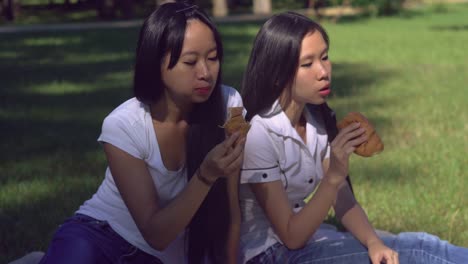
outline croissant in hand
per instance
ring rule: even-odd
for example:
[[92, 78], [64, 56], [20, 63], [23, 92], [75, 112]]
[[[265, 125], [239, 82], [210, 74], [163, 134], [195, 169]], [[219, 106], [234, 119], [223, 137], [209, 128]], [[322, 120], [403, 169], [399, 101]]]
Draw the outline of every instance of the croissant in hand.
[[239, 139], [245, 138], [249, 129], [250, 129], [250, 124], [244, 119], [243, 114], [243, 107], [229, 107], [228, 109], [229, 113], [228, 114], [228, 118], [223, 127], [228, 137], [232, 135], [233, 133], [238, 132], [240, 133]]
[[357, 147], [354, 152], [359, 155], [365, 157], [369, 157], [379, 153], [383, 151], [384, 145], [379, 136], [372, 125], [365, 116], [358, 112], [351, 112], [346, 115], [337, 125], [338, 129], [340, 130], [349, 125], [355, 122], [360, 123], [361, 127], [365, 129], [365, 132], [368, 137], [368, 140]]

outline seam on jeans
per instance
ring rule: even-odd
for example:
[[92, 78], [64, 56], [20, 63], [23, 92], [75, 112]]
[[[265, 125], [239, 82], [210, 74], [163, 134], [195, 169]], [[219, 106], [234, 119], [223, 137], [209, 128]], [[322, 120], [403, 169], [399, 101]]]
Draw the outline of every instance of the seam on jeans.
[[264, 251], [256, 255], [248, 260], [247, 261], [246, 263], [249, 264], [267, 263], [271, 260], [273, 260], [275, 255], [272, 253], [276, 250], [278, 250], [278, 248], [282, 245], [279, 243], [275, 243]]
[[73, 216], [69, 218], [74, 221], [82, 223], [86, 223], [98, 220], [90, 216], [83, 214], [76, 214]]
[[[422, 253], [422, 255], [426, 255], [433, 258], [446, 264], [457, 264], [454, 262], [452, 262], [442, 258], [438, 256], [427, 252], [426, 250], [413, 249], [411, 250], [397, 250], [399, 253], [404, 252], [415, 252]], [[347, 257], [364, 254], [368, 255], [368, 253], [366, 252], [362, 252], [360, 253], [355, 253], [342, 255], [338, 256], [323, 258], [316, 259], [308, 261], [300, 262], [304, 264], [311, 263], [312, 263], [334, 259], [345, 257]], [[298, 259], [300, 256], [299, 254]]]
[[131, 246], [132, 249], [133, 250], [129, 252], [129, 253], [121, 255], [119, 258], [119, 263], [122, 263], [122, 260], [135, 254], [136, 254], [136, 253], [138, 250], [138, 248], [134, 246]]
[[[336, 259], [340, 258], [353, 256], [360, 255], [364, 254], [368, 256], [368, 253], [366, 252], [362, 252], [358, 253], [355, 253], [342, 255], [330, 257], [314, 259], [314, 260], [300, 262], [304, 264], [311, 263], [312, 263]], [[298, 258], [302, 256], [300, 254], [299, 256], [295, 258]], [[291, 263], [295, 263], [294, 261]]]
[[457, 264], [454, 262], [452, 262], [442, 258], [436, 255], [430, 253], [425, 250], [417, 249], [413, 249], [411, 250], [396, 250], [399, 252], [418, 252], [423, 254], [421, 255], [426, 255], [431, 257], [446, 264]]

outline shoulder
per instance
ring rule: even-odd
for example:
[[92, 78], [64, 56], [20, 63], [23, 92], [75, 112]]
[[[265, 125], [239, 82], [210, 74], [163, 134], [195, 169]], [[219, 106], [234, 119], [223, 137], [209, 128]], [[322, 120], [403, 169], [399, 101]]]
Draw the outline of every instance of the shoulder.
[[275, 181], [280, 179], [281, 174], [278, 165], [279, 157], [278, 146], [279, 142], [275, 134], [271, 132], [269, 125], [269, 120], [258, 115], [255, 115], [251, 121], [251, 127], [248, 133], [244, 149], [244, 155], [240, 183], [255, 183]]
[[107, 142], [125, 151], [135, 157], [142, 159], [146, 158], [149, 154], [150, 139], [149, 134], [150, 122], [145, 122], [145, 119], [148, 114], [147, 107], [135, 98], [132, 98], [123, 103], [113, 110], [103, 121], [101, 133], [98, 139], [99, 142]]
[[250, 121], [251, 126], [248, 133], [246, 142], [251, 150], [256, 151], [260, 149], [268, 149], [277, 141], [273, 139], [275, 138], [275, 133], [273, 133], [271, 120], [262, 117], [257, 115], [252, 118], [251, 123]]
[[124, 135], [132, 137], [138, 134], [145, 133], [145, 124], [146, 126], [145, 118], [148, 113], [147, 106], [135, 98], [131, 98], [118, 106], [108, 115], [105, 118], [102, 124], [102, 134], [119, 134], [122, 136]]
[[145, 116], [147, 112], [147, 106], [135, 98], [131, 98], [121, 104], [117, 107], [105, 118], [104, 123], [122, 123], [130, 125], [141, 124], [143, 123]]
[[221, 84], [221, 89], [224, 101], [226, 102], [226, 106], [229, 107], [234, 107], [243, 106], [242, 99], [240, 94], [235, 88], [223, 84], [222, 86]]

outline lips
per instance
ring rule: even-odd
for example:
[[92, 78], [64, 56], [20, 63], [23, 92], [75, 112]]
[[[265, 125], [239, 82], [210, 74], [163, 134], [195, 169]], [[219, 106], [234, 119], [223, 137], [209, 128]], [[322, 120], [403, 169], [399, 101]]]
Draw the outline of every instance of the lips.
[[211, 89], [211, 87], [207, 86], [205, 87], [203, 87], [195, 88], [195, 92], [201, 95], [205, 95], [210, 93]]
[[326, 96], [330, 94], [331, 90], [329, 85], [326, 85], [326, 86], [322, 88], [319, 90], [319, 94], [323, 96]]

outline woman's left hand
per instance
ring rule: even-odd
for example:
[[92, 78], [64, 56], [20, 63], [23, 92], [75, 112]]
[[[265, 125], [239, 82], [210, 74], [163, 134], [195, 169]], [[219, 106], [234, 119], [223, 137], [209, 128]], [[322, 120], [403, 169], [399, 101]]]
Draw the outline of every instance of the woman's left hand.
[[368, 253], [370, 258], [372, 262], [372, 264], [379, 264], [383, 263], [388, 264], [399, 264], [398, 253], [390, 248], [386, 246], [380, 241], [376, 241], [368, 245]]

